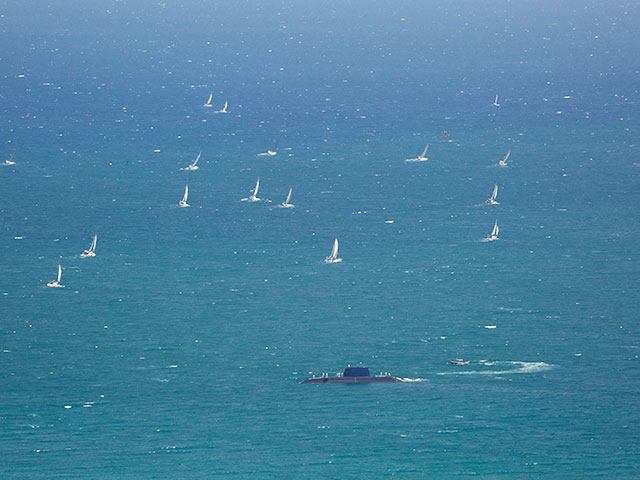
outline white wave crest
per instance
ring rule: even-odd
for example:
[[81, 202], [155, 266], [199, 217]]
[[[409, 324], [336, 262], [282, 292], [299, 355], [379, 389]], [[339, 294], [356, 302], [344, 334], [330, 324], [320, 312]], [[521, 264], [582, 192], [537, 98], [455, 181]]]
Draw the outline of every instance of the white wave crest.
[[481, 365], [488, 367], [497, 367], [498, 369], [494, 370], [490, 369], [482, 370], [462, 370], [437, 373], [440, 375], [494, 375], [525, 374], [545, 372], [552, 369], [554, 365], [543, 362], [504, 361], [496, 361], [492, 362], [481, 362]]

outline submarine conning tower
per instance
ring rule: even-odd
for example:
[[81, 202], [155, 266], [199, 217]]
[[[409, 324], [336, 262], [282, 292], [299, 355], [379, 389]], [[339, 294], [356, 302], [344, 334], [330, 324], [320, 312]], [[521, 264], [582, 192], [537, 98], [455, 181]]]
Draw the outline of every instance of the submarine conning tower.
[[370, 377], [370, 372], [368, 367], [360, 366], [353, 367], [349, 366], [345, 368], [343, 373], [343, 377]]

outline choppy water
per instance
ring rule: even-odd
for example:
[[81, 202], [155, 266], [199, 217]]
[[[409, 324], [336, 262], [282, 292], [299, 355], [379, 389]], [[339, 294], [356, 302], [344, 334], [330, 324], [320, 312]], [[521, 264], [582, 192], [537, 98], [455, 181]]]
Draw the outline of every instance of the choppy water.
[[[497, 3], [493, 5], [361, 2], [300, 5], [277, 2], [243, 4], [98, 2], [90, 6], [68, 1], [33, 15], [17, 1], [3, 8], [0, 92], [5, 159], [15, 150], [15, 166], [0, 167], [0, 293], [0, 473], [6, 478], [637, 478], [640, 439], [638, 289], [638, 58], [634, 37], [640, 15], [634, 3], [571, 5]], [[351, 362], [413, 380], [404, 383], [361, 385], [299, 385], [309, 375], [339, 371]], [[339, 237], [341, 264], [325, 265], [334, 237]], [[260, 176], [262, 203], [242, 202]], [[60, 260], [65, 289], [47, 289]], [[482, 243], [497, 218], [501, 228], [500, 241]], [[79, 258], [98, 232], [97, 257]], [[429, 143], [429, 162], [406, 164]], [[179, 171], [203, 151], [197, 172]], [[484, 205], [496, 182], [500, 206]], [[190, 209], [176, 207], [188, 182]], [[294, 209], [278, 209], [291, 186]], [[257, 157], [278, 140], [276, 157]], [[471, 362], [461, 368], [447, 363], [458, 356]], [[228, 99], [230, 114], [213, 114]], [[510, 148], [509, 167], [496, 165]], [[201, 107], [211, 92], [215, 109]], [[497, 93], [501, 107], [489, 106]]]

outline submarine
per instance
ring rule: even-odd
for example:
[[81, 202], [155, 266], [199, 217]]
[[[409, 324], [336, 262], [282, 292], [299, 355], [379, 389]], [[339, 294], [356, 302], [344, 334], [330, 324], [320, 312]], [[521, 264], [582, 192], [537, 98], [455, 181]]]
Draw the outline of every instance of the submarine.
[[335, 376], [329, 376], [325, 373], [320, 377], [312, 377], [301, 382], [301, 384], [334, 383], [346, 384], [361, 383], [377, 383], [400, 382], [405, 380], [403, 378], [392, 376], [388, 374], [380, 375], [371, 375], [368, 367], [359, 366], [355, 367], [347, 366], [342, 374], [338, 374]]

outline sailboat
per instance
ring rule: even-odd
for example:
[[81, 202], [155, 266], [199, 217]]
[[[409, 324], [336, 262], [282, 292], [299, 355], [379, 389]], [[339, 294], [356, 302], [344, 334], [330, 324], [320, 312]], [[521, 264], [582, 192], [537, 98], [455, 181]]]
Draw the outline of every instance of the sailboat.
[[496, 185], [495, 183], [493, 191], [490, 197], [486, 201], [487, 204], [492, 205], [497, 205], [500, 203], [496, 201], [496, 200], [498, 189], [497, 183]]
[[337, 257], [338, 251], [338, 240], [337, 237], [334, 241], [333, 247], [330, 256], [326, 257], [325, 259], [325, 263], [338, 263], [342, 261], [342, 259]]
[[507, 153], [503, 159], [499, 161], [499, 165], [505, 167], [507, 166], [507, 161], [510, 155], [511, 151], [510, 148]]
[[498, 95], [496, 94], [494, 102], [490, 105], [492, 106], [496, 106], [497, 107], [501, 105], [498, 102]]
[[492, 232], [486, 237], [485, 241], [493, 241], [498, 240], [499, 229], [498, 224], [496, 219]]
[[206, 103], [203, 104], [204, 107], [212, 107], [211, 101], [212, 103], [213, 94], [211, 93]]
[[193, 163], [186, 167], [181, 169], [182, 170], [194, 171], [199, 169], [199, 167], [197, 165], [198, 162], [201, 156], [201, 153], [203, 152], [200, 151]]
[[249, 196], [248, 200], [252, 202], [255, 202], [260, 200], [260, 199], [257, 195], [259, 188], [259, 179], [258, 177], [253, 193]]
[[290, 188], [290, 189], [287, 196], [285, 201], [281, 204], [280, 203], [280, 207], [285, 208], [293, 208], [294, 206], [294, 205], [290, 203], [289, 204], [292, 193], [292, 188]]
[[228, 103], [226, 100], [224, 106], [222, 109], [216, 111], [215, 113], [219, 113], [224, 114], [228, 113], [227, 109], [228, 105]]
[[269, 149], [265, 152], [258, 154], [260, 156], [273, 156], [277, 155], [277, 152], [279, 140], [276, 140], [274, 144], [274, 145], [273, 149]]
[[81, 255], [81, 257], [94, 257], [96, 256], [95, 251], [97, 244], [97, 234], [95, 234], [92, 241], [91, 245], [89, 249], [84, 251]]
[[62, 268], [60, 263], [59, 262], [58, 269], [57, 279], [53, 281], [51, 281], [47, 283], [47, 287], [60, 288], [65, 288], [63, 287], [65, 286], [60, 284], [62, 273]]
[[181, 207], [187, 207], [191, 206], [187, 203], [188, 195], [188, 185], [186, 185], [185, 187], [185, 191], [182, 200], [179, 201], [178, 205]]
[[17, 164], [13, 161], [13, 160], [16, 150], [14, 149], [9, 159], [7, 159], [1, 164], [4, 166], [9, 166]]
[[411, 158], [404, 160], [407, 162], [421, 162], [429, 160], [426, 156], [427, 151], [429, 147], [429, 144], [427, 144], [423, 152], [415, 158]]
[[261, 200], [261, 199], [257, 197], [258, 190], [259, 188], [260, 179], [258, 177], [256, 184], [252, 193], [248, 198], [242, 198], [241, 201], [245, 201], [256, 202]]

